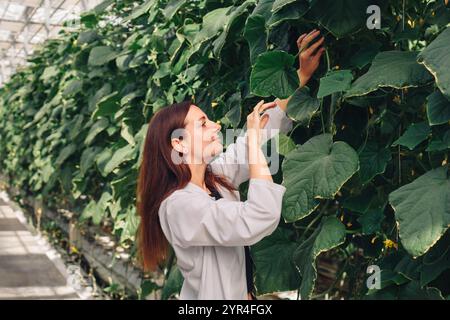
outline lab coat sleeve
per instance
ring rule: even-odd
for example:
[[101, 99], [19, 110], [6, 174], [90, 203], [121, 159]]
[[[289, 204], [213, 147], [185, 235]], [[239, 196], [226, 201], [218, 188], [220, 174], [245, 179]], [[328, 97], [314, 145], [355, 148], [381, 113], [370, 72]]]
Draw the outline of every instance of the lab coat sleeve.
[[[247, 131], [245, 134], [238, 137], [235, 143], [230, 144], [227, 149], [211, 161], [210, 165], [213, 173], [222, 175], [229, 179], [232, 184], [237, 188], [242, 183], [249, 179], [248, 151], [247, 142]], [[267, 110], [263, 113], [269, 115], [268, 122], [262, 132], [262, 144], [275, 136], [278, 132], [285, 133], [289, 132], [292, 128], [292, 121], [280, 107], [277, 103], [277, 106]]]
[[281, 216], [282, 198], [287, 188], [283, 186], [267, 180], [251, 178], [249, 182], [248, 198], [245, 202], [225, 199], [214, 200], [200, 193], [194, 194], [181, 191], [168, 198], [160, 215], [161, 223], [170, 243], [183, 247], [196, 246], [236, 246], [253, 245], [266, 236], [271, 234], [277, 227]]

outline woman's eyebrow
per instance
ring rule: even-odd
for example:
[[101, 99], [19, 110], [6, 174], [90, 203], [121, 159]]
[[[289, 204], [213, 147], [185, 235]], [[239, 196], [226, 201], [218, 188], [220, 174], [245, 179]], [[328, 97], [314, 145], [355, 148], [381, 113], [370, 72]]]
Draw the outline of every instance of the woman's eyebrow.
[[201, 117], [196, 121], [206, 120], [206, 118], [207, 117], [203, 116]]

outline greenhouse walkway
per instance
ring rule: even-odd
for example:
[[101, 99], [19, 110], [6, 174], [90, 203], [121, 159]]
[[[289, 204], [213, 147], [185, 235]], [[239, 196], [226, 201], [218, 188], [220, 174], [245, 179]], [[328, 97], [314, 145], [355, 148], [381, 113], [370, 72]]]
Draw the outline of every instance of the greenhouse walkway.
[[7, 196], [4, 192], [0, 192], [0, 299], [78, 299], [80, 298], [76, 291], [69, 285], [65, 273], [64, 265], [55, 252], [42, 237], [33, 235], [31, 231], [27, 227], [26, 220], [22, 212], [14, 207], [8, 200]]

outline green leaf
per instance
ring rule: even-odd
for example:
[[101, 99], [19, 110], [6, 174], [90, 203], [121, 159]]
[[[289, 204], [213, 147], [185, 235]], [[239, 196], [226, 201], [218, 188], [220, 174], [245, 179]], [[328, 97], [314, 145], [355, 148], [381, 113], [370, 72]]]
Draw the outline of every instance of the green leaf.
[[220, 57], [220, 54], [225, 44], [231, 29], [239, 21], [241, 16], [245, 15], [247, 12], [247, 8], [252, 5], [257, 1], [254, 0], [246, 0], [240, 5], [231, 9], [227, 14], [227, 18], [228, 20], [224, 26], [224, 28], [221, 32], [219, 36], [213, 43], [213, 48], [214, 46], [213, 52], [216, 57]]
[[123, 19], [123, 22], [125, 22], [133, 20], [140, 17], [145, 14], [149, 12], [152, 7], [158, 3], [156, 0], [148, 0], [142, 4], [134, 9], [132, 13], [128, 16]]
[[195, 46], [199, 47], [201, 43], [212, 38], [218, 34], [218, 33], [224, 29], [229, 22], [230, 17], [228, 14], [233, 6], [228, 7], [220, 8], [213, 10], [209, 12], [203, 17], [202, 26], [199, 32], [197, 32], [193, 42], [195, 50]]
[[425, 253], [435, 244], [448, 228], [450, 224], [450, 180], [448, 176], [448, 167], [440, 167], [429, 171], [412, 182], [399, 188], [389, 195], [389, 201], [395, 212], [395, 216], [399, 226], [399, 234], [402, 244], [409, 253], [415, 257], [419, 256]]
[[317, 276], [316, 261], [317, 256], [321, 253], [336, 247], [344, 242], [345, 238], [345, 226], [334, 216], [323, 217], [320, 225], [309, 238], [298, 247], [294, 253], [294, 260], [301, 275], [300, 297], [304, 300], [310, 298], [314, 288]]
[[236, 105], [233, 107], [227, 112], [222, 120], [224, 123], [227, 122], [233, 126], [236, 130], [240, 122], [241, 116], [241, 107], [240, 105]]
[[98, 134], [103, 131], [109, 126], [109, 122], [108, 119], [104, 118], [100, 118], [102, 119], [97, 120], [90, 128], [89, 132], [84, 142], [86, 146], [87, 145], [90, 145]]
[[445, 271], [450, 269], [450, 247], [449, 245], [450, 233], [446, 231], [446, 234], [440, 239], [436, 245], [432, 247], [426, 255], [424, 255], [423, 263], [420, 270], [420, 285], [425, 286], [436, 279]]
[[288, 136], [282, 133], [280, 133], [274, 138], [278, 139], [277, 146], [277, 152], [282, 155], [285, 156], [290, 152], [296, 148], [296, 145], [294, 141]]
[[73, 154], [74, 154], [77, 149], [77, 146], [74, 144], [69, 144], [62, 149], [59, 155], [55, 161], [55, 166], [59, 167], [60, 166]]
[[400, 287], [398, 297], [397, 299], [402, 300], [444, 300], [441, 292], [437, 288], [429, 287], [421, 287], [419, 281], [414, 280]]
[[40, 78], [44, 83], [49, 83], [50, 81], [51, 80], [58, 75], [60, 70], [57, 67], [53, 66], [49, 66], [51, 67], [46, 67]]
[[361, 224], [362, 228], [362, 234], [366, 235], [375, 233], [381, 231], [381, 225], [385, 217], [383, 213], [383, 210], [377, 209], [370, 209], [357, 219], [357, 221]]
[[446, 99], [444, 95], [439, 91], [435, 91], [427, 97], [427, 106], [426, 104], [428, 121], [430, 125], [437, 125], [445, 123], [450, 120], [450, 101]]
[[293, 230], [278, 228], [269, 236], [265, 238], [251, 248], [252, 256], [256, 267], [255, 278], [255, 285], [259, 294], [261, 294], [298, 289], [300, 283], [300, 278], [295, 266], [293, 259], [293, 254], [298, 244], [292, 240]]
[[326, 76], [321, 78], [320, 81], [319, 92], [318, 90], [317, 97], [322, 98], [333, 93], [338, 92], [346, 91], [350, 86], [353, 76], [350, 70], [340, 70], [338, 71], [333, 71], [329, 72]]
[[346, 181], [359, 169], [358, 155], [355, 150], [346, 143], [342, 141], [334, 142], [331, 134], [323, 134], [314, 137], [288, 154], [282, 164], [283, 174], [283, 184], [287, 189], [283, 201], [283, 216], [286, 222], [292, 222], [303, 218], [315, 210], [319, 204], [319, 199], [333, 199], [335, 195]]
[[255, 14], [254, 16], [253, 14], [247, 19], [244, 31], [244, 37], [247, 41], [249, 45], [250, 49], [250, 61], [253, 66], [258, 56], [259, 55], [267, 50], [266, 41], [267, 43], [267, 37], [265, 23], [265, 18], [261, 15]]
[[450, 27], [447, 27], [440, 35], [419, 54], [418, 59], [419, 63], [423, 64], [433, 75], [435, 77], [436, 83], [439, 88], [446, 97], [448, 99], [450, 99], [450, 61], [448, 54], [450, 51]]
[[272, 30], [278, 25], [288, 20], [298, 20], [306, 14], [309, 9], [309, 0], [294, 0], [296, 1], [287, 0], [290, 2], [288, 4], [285, 0], [279, 1], [277, 0], [279, 3], [284, 2], [283, 6], [278, 9], [274, 9], [276, 4], [275, 2], [272, 10], [277, 10], [271, 16], [266, 23], [266, 29]]
[[121, 164], [126, 161], [130, 160], [134, 157], [136, 149], [131, 145], [125, 145], [127, 146], [121, 148], [114, 152], [113, 156], [112, 157], [106, 164], [103, 170], [102, 174], [105, 176], [109, 174], [110, 173]]
[[359, 152], [360, 169], [359, 172], [360, 178], [363, 185], [367, 183], [372, 180], [375, 176], [384, 172], [386, 168], [387, 164], [391, 159], [391, 153], [389, 148], [381, 146], [377, 143], [373, 141], [369, 141]]
[[99, 154], [102, 149], [101, 147], [89, 147], [83, 151], [80, 161], [80, 173], [84, 176], [87, 171], [95, 162], [95, 157]]
[[184, 279], [182, 274], [179, 269], [175, 264], [172, 268], [163, 288], [161, 294], [161, 299], [164, 300], [168, 300], [172, 295], [177, 294], [180, 292], [183, 284]]
[[62, 94], [64, 96], [73, 96], [82, 91], [83, 82], [81, 80], [75, 79], [73, 79], [66, 83], [64, 90]]
[[100, 99], [100, 101], [98, 102], [94, 111], [92, 114], [92, 118], [94, 119], [98, 117], [107, 116], [111, 116], [115, 114], [120, 108], [118, 92], [116, 91]]
[[376, 55], [368, 72], [363, 75], [354, 81], [351, 87], [344, 96], [346, 98], [356, 96], [362, 96], [376, 90], [381, 87], [390, 87], [399, 89], [424, 85], [432, 80], [432, 75], [421, 65], [416, 62], [417, 52], [393, 51], [385, 51]]
[[350, 65], [351, 66], [358, 67], [356, 68], [361, 69], [372, 62], [376, 55], [379, 53], [381, 45], [378, 41], [373, 43], [369, 43], [369, 44], [362, 47], [349, 59], [349, 61], [346, 65], [346, 66]]
[[176, 13], [187, 1], [185, 0], [171, 0], [166, 6], [163, 11], [163, 15], [164, 15], [166, 20], [169, 21], [171, 20]]
[[418, 123], [412, 123], [408, 128], [405, 133], [394, 142], [391, 146], [401, 145], [407, 147], [412, 150], [423, 141], [426, 140], [431, 132], [431, 129], [426, 121]]
[[253, 66], [250, 78], [251, 93], [259, 96], [266, 97], [273, 95], [281, 99], [288, 98], [299, 86], [299, 81], [297, 73], [293, 66], [294, 60], [294, 56], [282, 51], [271, 51], [259, 55], [254, 66]]
[[117, 53], [111, 48], [107, 46], [97, 46], [99, 47], [94, 47], [90, 52], [88, 60], [88, 65], [91, 66], [101, 66], [116, 58], [117, 57]]
[[135, 241], [135, 236], [139, 223], [140, 220], [138, 215], [136, 214], [136, 210], [134, 206], [133, 207], [129, 207], [126, 213], [125, 224], [121, 234], [120, 240], [120, 244], [127, 240]]
[[316, 98], [311, 97], [309, 88], [305, 86], [297, 89], [289, 100], [287, 107], [287, 114], [292, 118], [302, 123], [309, 127], [310, 121], [314, 114], [316, 113], [320, 106], [320, 100]]
[[440, 135], [438, 134], [432, 134], [432, 138], [428, 146], [425, 150], [428, 151], [441, 151], [450, 148], [450, 129]]
[[365, 11], [370, 4], [370, 1], [366, 0], [360, 0], [356, 1], [348, 0], [321, 0], [319, 1], [315, 1], [311, 10], [314, 18], [319, 20], [320, 24], [324, 26], [328, 30], [337, 38], [341, 38], [349, 34], [354, 33], [363, 28], [366, 28], [366, 20], [368, 16]]

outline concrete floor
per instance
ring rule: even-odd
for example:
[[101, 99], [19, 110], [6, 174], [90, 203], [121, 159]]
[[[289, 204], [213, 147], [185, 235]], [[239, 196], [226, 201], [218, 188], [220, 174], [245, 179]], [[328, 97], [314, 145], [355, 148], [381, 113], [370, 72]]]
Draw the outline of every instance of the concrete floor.
[[69, 285], [67, 275], [64, 269], [64, 265], [54, 253], [54, 252], [42, 238], [33, 235], [27, 227], [23, 214], [14, 208], [4, 197], [0, 197], [0, 299], [79, 299], [80, 297], [74, 289]]

